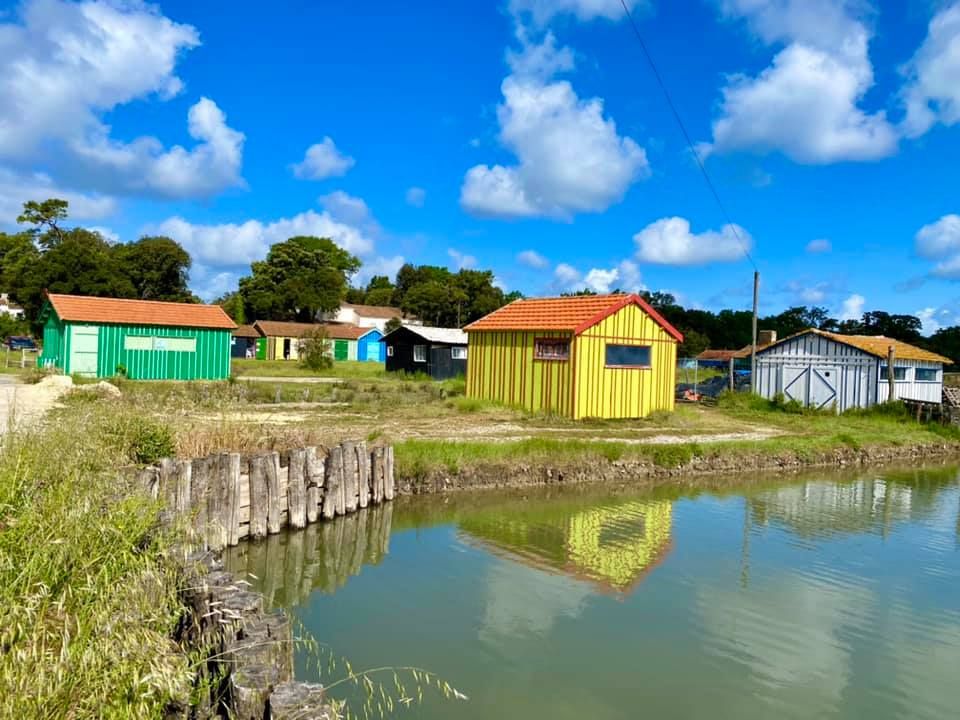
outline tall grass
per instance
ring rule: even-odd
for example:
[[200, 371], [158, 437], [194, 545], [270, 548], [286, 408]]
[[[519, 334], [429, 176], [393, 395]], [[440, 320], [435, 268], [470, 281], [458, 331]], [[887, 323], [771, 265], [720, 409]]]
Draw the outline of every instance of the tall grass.
[[0, 455], [0, 699], [0, 718], [161, 718], [169, 706], [189, 698], [191, 676], [187, 661], [169, 639], [179, 614], [174, 569], [164, 559], [166, 540], [157, 532], [155, 503], [121, 482], [117, 469], [131, 461], [140, 444], [110, 431], [113, 421], [94, 405], [74, 405], [54, 419], [45, 431], [23, 432], [3, 437]]

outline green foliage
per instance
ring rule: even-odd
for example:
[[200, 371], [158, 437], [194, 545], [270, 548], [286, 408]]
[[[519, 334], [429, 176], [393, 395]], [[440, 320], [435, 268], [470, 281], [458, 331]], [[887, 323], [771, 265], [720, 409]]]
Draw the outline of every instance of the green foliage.
[[327, 238], [297, 236], [271, 246], [265, 260], [251, 263], [251, 275], [240, 280], [240, 291], [245, 307], [253, 318], [310, 322], [314, 320], [318, 312], [331, 312], [337, 309], [344, 298], [348, 287], [348, 278], [360, 268], [360, 261]]
[[331, 344], [325, 329], [318, 327], [311, 330], [300, 339], [298, 351], [299, 355], [299, 361], [301, 366], [315, 372], [330, 369], [333, 365]]
[[191, 266], [191, 258], [185, 249], [172, 239], [161, 236], [145, 236], [132, 243], [116, 245], [114, 251], [120, 269], [130, 280], [134, 288], [135, 296], [141, 299], [182, 302], [197, 302], [196, 298], [188, 288], [189, 270]]
[[506, 304], [507, 300], [502, 290], [494, 285], [495, 279], [492, 272], [464, 269], [455, 274], [443, 267], [426, 265], [418, 266], [406, 264], [398, 272], [392, 301], [407, 313], [420, 318], [425, 322], [437, 326], [460, 327], [481, 317]]
[[214, 304], [220, 305], [233, 321], [239, 325], [247, 324], [247, 318], [242, 296], [239, 292], [230, 292], [223, 295], [214, 301]]
[[113, 445], [121, 451], [128, 462], [145, 465], [154, 463], [165, 457], [174, 457], [176, 453], [175, 435], [169, 426], [162, 422], [140, 414], [121, 416], [107, 426], [105, 432]]
[[41, 245], [49, 247], [62, 241], [64, 238], [60, 223], [68, 217], [68, 201], [60, 199], [51, 198], [44, 201], [28, 201], [24, 203], [22, 213], [16, 219], [18, 224], [27, 224], [35, 226], [29, 232], [37, 238]]
[[384, 334], [387, 334], [398, 328], [402, 326], [402, 322], [401, 318], [393, 317], [388, 320], [385, 325]]

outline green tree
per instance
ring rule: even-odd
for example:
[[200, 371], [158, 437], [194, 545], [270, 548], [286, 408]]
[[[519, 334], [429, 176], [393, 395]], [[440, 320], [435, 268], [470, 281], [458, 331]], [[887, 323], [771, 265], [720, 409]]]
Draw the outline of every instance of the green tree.
[[215, 300], [214, 304], [220, 305], [236, 324], [242, 325], [247, 323], [247, 319], [243, 301], [241, 294], [237, 291], [233, 291], [223, 295]]
[[321, 327], [317, 327], [308, 331], [299, 341], [298, 353], [300, 365], [315, 372], [331, 368], [333, 364], [331, 345], [326, 330]]
[[245, 306], [253, 318], [261, 319], [313, 321], [318, 312], [332, 312], [338, 308], [346, 295], [349, 277], [359, 269], [360, 261], [327, 238], [297, 236], [272, 246], [265, 260], [252, 263], [250, 276], [240, 279], [240, 291]]
[[36, 236], [41, 245], [48, 247], [58, 244], [64, 240], [65, 232], [59, 225], [68, 217], [68, 201], [60, 199], [52, 198], [44, 201], [26, 201], [23, 206], [23, 212], [17, 218], [17, 224], [28, 224], [36, 226], [30, 232]]
[[167, 237], [159, 236], [145, 236], [132, 243], [115, 245], [114, 251], [120, 270], [129, 278], [135, 289], [136, 295], [140, 299], [185, 302], [197, 302], [197, 299], [188, 288], [188, 282], [191, 259], [186, 250], [175, 241]]
[[405, 294], [401, 307], [404, 312], [418, 317], [426, 323], [441, 326], [445, 324], [444, 319], [450, 315], [452, 298], [450, 286], [435, 280], [415, 285]]
[[953, 360], [951, 367], [955, 368], [960, 362], [960, 326], [951, 326], [953, 327], [942, 328], [936, 331], [929, 339], [926, 344], [930, 350]]

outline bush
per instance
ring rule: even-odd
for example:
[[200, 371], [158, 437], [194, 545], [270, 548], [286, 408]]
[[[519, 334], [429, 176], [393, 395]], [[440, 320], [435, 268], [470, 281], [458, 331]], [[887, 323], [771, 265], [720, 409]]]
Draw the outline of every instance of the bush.
[[170, 427], [163, 423], [147, 417], [137, 415], [116, 419], [108, 430], [108, 434], [117, 447], [121, 449], [130, 462], [147, 465], [154, 463], [165, 457], [174, 457], [176, 453], [176, 444], [174, 434]]
[[301, 338], [298, 349], [299, 353], [300, 365], [315, 372], [329, 369], [333, 367], [332, 348], [325, 329], [318, 327], [309, 331]]

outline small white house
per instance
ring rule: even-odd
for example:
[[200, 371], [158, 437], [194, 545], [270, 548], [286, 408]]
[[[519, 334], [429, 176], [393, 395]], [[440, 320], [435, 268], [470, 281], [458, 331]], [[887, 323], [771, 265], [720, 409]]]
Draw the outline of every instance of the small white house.
[[953, 363], [950, 359], [900, 341], [880, 336], [843, 335], [810, 328], [757, 351], [757, 367], [756, 390], [762, 396], [771, 400], [781, 392], [786, 399], [817, 408], [835, 407], [838, 412], [857, 407], [865, 408], [887, 400], [889, 391], [887, 366], [889, 349], [894, 347], [894, 374], [896, 399], [920, 401], [939, 404], [942, 400], [943, 365]]
[[23, 318], [24, 311], [21, 307], [10, 301], [9, 297], [7, 293], [0, 293], [0, 314], [8, 315], [13, 318], [18, 319]]
[[322, 314], [322, 319], [331, 322], [354, 325], [361, 328], [375, 328], [384, 334], [387, 323], [393, 319], [399, 319], [404, 324], [420, 324], [407, 317], [399, 308], [387, 306], [372, 306], [346, 303], [342, 303], [338, 310]]

